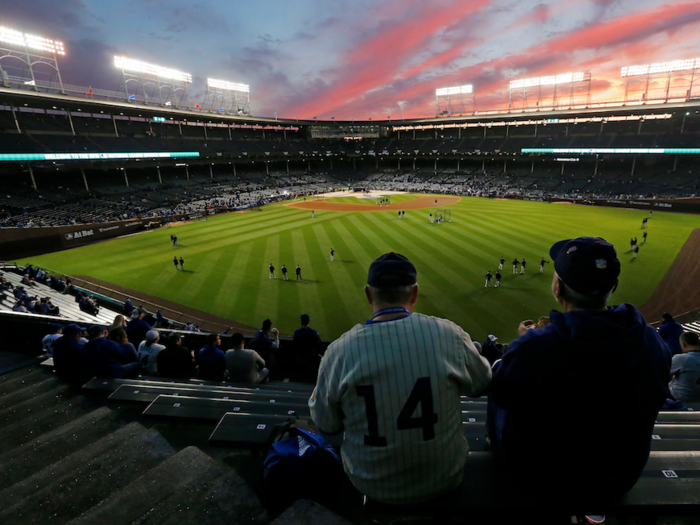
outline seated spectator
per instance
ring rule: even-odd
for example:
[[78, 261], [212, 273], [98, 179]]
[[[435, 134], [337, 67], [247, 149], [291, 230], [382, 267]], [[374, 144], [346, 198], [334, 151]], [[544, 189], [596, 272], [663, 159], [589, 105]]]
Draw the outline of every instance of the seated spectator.
[[671, 381], [669, 385], [669, 390], [671, 394], [675, 399], [684, 403], [695, 402], [700, 401], [700, 342], [698, 334], [690, 332], [683, 332], [679, 339], [679, 344], [683, 353], [673, 356], [671, 368]]
[[24, 302], [22, 301], [18, 301], [12, 306], [12, 311], [24, 313], [29, 313], [28, 309], [26, 307]]
[[95, 333], [99, 331], [99, 335], [89, 342], [86, 347], [93, 374], [98, 377], [131, 378], [137, 377], [141, 370], [141, 364], [136, 361], [136, 354], [133, 347], [126, 340], [126, 335], [124, 330], [120, 328], [116, 329], [114, 334], [108, 332], [106, 327], [98, 326], [89, 328], [89, 333]]
[[477, 396], [489, 386], [491, 371], [487, 361], [479, 355], [468, 334], [450, 321], [413, 312], [418, 296], [417, 270], [405, 256], [392, 252], [383, 255], [370, 264], [365, 295], [373, 311], [372, 319], [356, 326], [331, 343], [321, 361], [316, 387], [309, 401], [311, 416], [318, 428], [327, 433], [343, 433], [341, 453], [345, 472], [358, 490], [372, 499], [389, 504], [404, 504], [425, 502], [456, 489], [463, 480], [468, 448], [461, 422], [460, 395]]
[[503, 345], [496, 343], [497, 337], [491, 334], [487, 338], [481, 346], [480, 352], [489, 362], [492, 366], [498, 359], [501, 359], [503, 352]]
[[108, 328], [109, 332], [110, 332], [116, 328], [124, 328], [124, 330], [127, 326], [127, 323], [123, 315], [119, 314], [117, 315], [116, 315], [112, 323]]
[[295, 357], [295, 368], [301, 375], [315, 381], [321, 357], [320, 355], [322, 343], [321, 339], [317, 331], [309, 327], [310, 319], [309, 314], [302, 314], [300, 317], [302, 327], [294, 331], [293, 342]]
[[127, 325], [126, 329], [129, 341], [135, 345], [139, 345], [145, 339], [146, 333], [152, 329], [151, 325], [143, 320], [144, 315], [144, 311], [136, 308], [132, 314], [132, 318]]
[[235, 332], [232, 336], [232, 349], [227, 351], [225, 355], [226, 376], [228, 381], [234, 382], [256, 384], [265, 381], [269, 375], [269, 371], [265, 366], [265, 362], [255, 350], [248, 350], [244, 349], [244, 338], [242, 334]]
[[194, 357], [194, 353], [182, 345], [182, 336], [177, 333], [173, 333], [166, 338], [165, 348], [157, 354], [157, 370], [162, 377], [188, 379], [194, 376], [196, 369]]
[[36, 282], [35, 284], [33, 277], [32, 279], [28, 274], [26, 274], [22, 277], [21, 282], [22, 284], [28, 286], [36, 286]]
[[134, 307], [129, 297], [127, 297], [124, 303], [123, 307], [123, 311], [126, 316], [130, 316], [132, 312], [134, 309]]
[[658, 332], [661, 337], [668, 346], [671, 351], [672, 355], [677, 355], [683, 353], [679, 341], [679, 339], [683, 331], [682, 325], [676, 321], [670, 313], [666, 312], [662, 314], [662, 323], [658, 328]]
[[198, 353], [199, 373], [198, 375], [199, 379], [215, 381], [223, 381], [226, 369], [224, 353], [220, 348], [221, 343], [221, 337], [217, 334], [209, 334], [206, 339], [207, 343]]
[[84, 293], [79, 301], [79, 309], [82, 311], [94, 316], [98, 315], [99, 310], [96, 304], [93, 299]]
[[[487, 428], [492, 448], [502, 454], [515, 475], [523, 474], [528, 485], [558, 501], [599, 502], [622, 495], [636, 483], [649, 457], [651, 436], [659, 409], [665, 403], [671, 357], [665, 344], [634, 306], [626, 304], [607, 309], [606, 304], [617, 287], [621, 266], [614, 247], [602, 238], [581, 237], [558, 242], [551, 247], [550, 256], [554, 264], [552, 291], [564, 312], [550, 311], [551, 324], [539, 329], [532, 320], [521, 322], [518, 331], [520, 337], [511, 343], [502, 360], [494, 365], [488, 407]], [[627, 405], [620, 410], [620, 400]]]
[[41, 299], [38, 309], [40, 314], [45, 315], [51, 315], [58, 316], [60, 313], [59, 307], [54, 306], [51, 302], [50, 297], [46, 297]]
[[60, 324], [53, 324], [51, 327], [51, 332], [42, 339], [42, 347], [48, 358], [53, 356], [53, 347], [56, 340], [62, 337], [63, 333], [63, 326]]
[[154, 327], [158, 328], [162, 327], [165, 327], [165, 319], [160, 309], [157, 309], [155, 315], [155, 322]]
[[54, 367], [58, 377], [68, 382], [83, 383], [89, 380], [92, 376], [91, 368], [86, 355], [84, 347], [81, 343], [81, 337], [82, 333], [85, 329], [75, 324], [70, 324], [63, 328], [63, 336], [55, 341], [53, 347]]
[[128, 341], [128, 336], [125, 329], [119, 326], [117, 327], [108, 327], [108, 336], [111, 341], [113, 341], [122, 346], [123, 350], [126, 355], [131, 357], [130, 361], [138, 361], [138, 357], [136, 349], [132, 343]]
[[[257, 331], [253, 339], [250, 344], [250, 348], [254, 350], [262, 357], [269, 367], [275, 366], [274, 350], [279, 349], [279, 335], [276, 329], [271, 329], [272, 323], [270, 319], [265, 319], [263, 322], [262, 329]], [[274, 342], [270, 337], [270, 333], [275, 338]]]
[[157, 362], [157, 354], [165, 348], [163, 345], [159, 344], [160, 336], [159, 332], [155, 330], [149, 330], [145, 336], [145, 340], [141, 342], [138, 348], [138, 360], [143, 367], [143, 373], [149, 375], [158, 375]]

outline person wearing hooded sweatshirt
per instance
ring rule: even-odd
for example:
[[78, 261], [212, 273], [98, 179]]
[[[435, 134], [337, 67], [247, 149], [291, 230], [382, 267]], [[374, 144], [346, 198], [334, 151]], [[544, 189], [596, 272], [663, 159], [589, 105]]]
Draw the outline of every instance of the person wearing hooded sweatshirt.
[[549, 252], [555, 269], [551, 290], [564, 312], [550, 312], [551, 324], [539, 329], [533, 321], [524, 321], [519, 328], [520, 337], [511, 343], [501, 361], [495, 364], [488, 405], [487, 429], [492, 450], [501, 454], [516, 476], [522, 472], [530, 486], [540, 494], [546, 493], [548, 501], [573, 501], [591, 504], [624, 494], [636, 483], [648, 459], [652, 432], [659, 409], [666, 401], [671, 353], [652, 326], [647, 324], [637, 309], [629, 303], [606, 308], [607, 300], [617, 287], [620, 265], [614, 246], [601, 238], [581, 237], [556, 243]]
[[206, 339], [207, 343], [198, 353], [199, 371], [199, 379], [215, 381], [223, 381], [226, 369], [225, 354], [220, 348], [221, 342], [221, 337], [217, 334], [209, 334]]
[[683, 332], [683, 328], [681, 324], [674, 320], [673, 316], [668, 312], [662, 313], [662, 323], [658, 328], [658, 332], [661, 337], [668, 346], [673, 355], [683, 354], [679, 341], [679, 338]]

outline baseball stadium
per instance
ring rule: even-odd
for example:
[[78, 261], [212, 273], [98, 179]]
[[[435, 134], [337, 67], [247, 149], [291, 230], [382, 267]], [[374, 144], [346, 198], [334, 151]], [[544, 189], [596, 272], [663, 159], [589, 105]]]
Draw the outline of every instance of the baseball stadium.
[[[119, 87], [113, 90], [70, 78], [71, 68], [61, 71], [64, 44], [23, 32], [0, 13], [0, 321], [7, 340], [0, 350], [0, 486], [2, 523], [319, 523], [456, 523], [476, 516], [476, 523], [695, 523], [700, 513], [700, 398], [681, 398], [668, 386], [678, 353], [660, 334], [677, 325], [684, 354], [692, 354], [700, 325], [700, 92], [694, 81], [700, 58], [621, 67], [624, 92], [612, 101], [595, 99], [595, 72], [508, 78], [506, 103], [478, 110], [473, 84], [431, 90], [429, 116], [376, 119], [256, 116], [256, 94], [248, 85], [210, 79], [200, 94], [193, 89], [193, 75], [114, 55]], [[669, 369], [639, 372], [640, 383], [663, 374], [666, 404], [656, 403], [645, 438], [647, 456], [627, 488], [613, 497], [524, 494], [498, 461], [491, 418], [508, 364], [556, 318], [572, 314], [564, 293], [571, 277], [556, 243], [584, 238], [611, 249], [611, 260], [594, 259], [598, 269], [620, 262], [606, 311], [635, 307], [648, 340], [660, 341]], [[367, 463], [351, 463], [354, 446], [347, 405], [323, 412], [333, 381], [354, 367], [337, 357], [358, 343], [349, 335], [391, 324], [400, 309], [410, 318], [443, 324], [421, 334], [432, 356], [454, 331], [468, 358], [458, 361], [469, 377], [455, 394], [460, 441], [464, 443], [464, 479], [436, 499], [412, 495], [418, 479], [390, 497], [355, 478]], [[399, 430], [429, 439], [446, 418], [426, 422], [441, 393], [422, 390], [424, 369], [414, 378], [399, 374], [400, 356], [389, 373], [362, 375], [364, 383], [388, 381], [402, 402], [376, 400], [363, 385], [338, 387], [338, 398], [357, 387], [362, 406], [364, 445], [393, 439], [380, 412], [393, 402]], [[586, 427], [597, 425], [594, 410], [550, 399], [538, 390], [507, 406], [525, 405], [539, 423], [580, 415], [580, 439], [607, 446]], [[623, 387], [596, 377], [570, 380], [597, 404], [615, 405], [613, 419], [632, 429], [645, 401], [615, 397]], [[415, 302], [376, 306], [386, 254], [398, 265]], [[164, 352], [184, 346], [189, 373], [167, 375], [143, 346]], [[231, 352], [249, 352], [260, 360], [255, 381], [233, 379], [228, 360]], [[101, 340], [130, 345], [134, 359], [103, 365]], [[398, 478], [424, 478], [436, 487], [449, 476], [421, 469], [417, 451]], [[61, 365], [61, 342], [75, 332], [86, 365]], [[411, 353], [388, 328], [369, 337], [386, 354]], [[299, 438], [298, 463], [280, 461], [274, 445]], [[567, 477], [578, 451], [570, 446], [559, 466], [545, 457], [542, 464]], [[207, 371], [209, 350], [221, 355], [219, 372]], [[587, 486], [608, 487], [602, 473], [585, 477]], [[522, 468], [519, 474], [536, 490], [541, 478]], [[635, 356], [623, 366], [632, 376], [645, 358]], [[134, 320], [148, 326], [137, 340], [128, 327]], [[484, 362], [487, 387], [478, 390], [478, 367]], [[540, 369], [530, 368], [525, 383], [539, 381]], [[540, 362], [543, 376], [563, 364]], [[317, 332], [313, 341], [300, 338], [300, 328]], [[567, 358], [568, 371], [590, 364]], [[574, 492], [588, 494], [582, 485], [561, 481]], [[558, 407], [545, 417], [536, 406]], [[498, 360], [488, 357], [485, 348], [497, 348]], [[620, 330], [612, 347], [625, 347]], [[310, 448], [317, 459], [300, 461]], [[111, 339], [118, 328], [125, 339]]]

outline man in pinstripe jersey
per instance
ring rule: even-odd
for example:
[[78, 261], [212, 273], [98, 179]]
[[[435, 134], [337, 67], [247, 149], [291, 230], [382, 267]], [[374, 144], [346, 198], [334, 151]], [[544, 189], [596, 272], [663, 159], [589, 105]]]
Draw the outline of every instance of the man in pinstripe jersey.
[[413, 313], [418, 294], [417, 273], [413, 264], [403, 256], [392, 252], [381, 256], [370, 265], [365, 294], [375, 314], [365, 324], [357, 325], [329, 346], [321, 362], [316, 388], [309, 401], [312, 419], [324, 433], [344, 433], [342, 455], [345, 472], [358, 490], [373, 499], [384, 503], [401, 504], [426, 501], [457, 488], [461, 482], [468, 449], [461, 425], [460, 395], [478, 396], [488, 387], [491, 377], [490, 365], [478, 352], [468, 334], [451, 321]]

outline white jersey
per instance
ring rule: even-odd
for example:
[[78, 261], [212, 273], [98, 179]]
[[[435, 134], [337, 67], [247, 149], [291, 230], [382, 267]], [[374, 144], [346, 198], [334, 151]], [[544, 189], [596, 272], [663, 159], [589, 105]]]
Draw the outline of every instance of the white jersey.
[[53, 346], [56, 340], [62, 337], [62, 334], [50, 334], [45, 336], [42, 340], [42, 345], [44, 350], [46, 350], [48, 357], [53, 357]]
[[455, 488], [461, 483], [468, 449], [461, 422], [460, 395], [479, 395], [490, 383], [491, 371], [487, 360], [479, 355], [468, 334], [451, 321], [419, 314], [413, 314], [400, 319], [355, 326], [328, 347], [320, 366], [317, 385], [309, 402], [312, 418], [320, 429], [328, 433], [344, 432], [342, 455], [345, 471], [358, 490], [378, 501], [399, 504], [426, 500]]
[[157, 374], [157, 354], [166, 347], [165, 346], [154, 343], [147, 347], [145, 340], [140, 343], [138, 350], [138, 360], [143, 367], [143, 373], [147, 375], [153, 375]]

